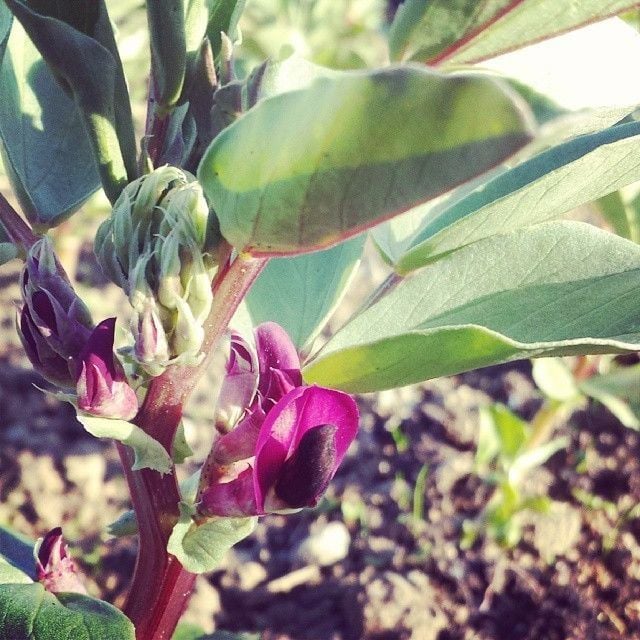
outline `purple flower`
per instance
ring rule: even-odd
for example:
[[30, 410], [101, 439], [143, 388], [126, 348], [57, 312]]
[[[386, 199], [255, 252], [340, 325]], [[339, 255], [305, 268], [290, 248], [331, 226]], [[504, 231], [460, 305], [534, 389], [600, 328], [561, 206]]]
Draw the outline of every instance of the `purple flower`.
[[37, 371], [50, 381], [64, 387], [74, 387], [76, 375], [74, 362], [90, 335], [93, 325], [88, 309], [76, 295], [61, 267], [55, 258], [49, 240], [43, 237], [30, 249], [22, 275], [21, 282], [22, 297], [24, 302], [18, 325], [18, 332], [26, 352]]
[[227, 373], [221, 389], [215, 426], [226, 435], [217, 440], [214, 454], [217, 462], [225, 464], [252, 456], [260, 428], [271, 408], [290, 391], [302, 385], [301, 365], [296, 349], [284, 329], [274, 322], [260, 324], [254, 331], [255, 349], [237, 333], [231, 336], [231, 352], [227, 368]]
[[61, 528], [57, 527], [49, 532], [37, 542], [34, 550], [36, 563], [37, 579], [42, 583], [46, 590], [53, 593], [68, 592], [83, 594], [87, 593], [78, 573], [75, 564], [68, 554], [67, 546], [64, 542]]
[[113, 349], [116, 318], [109, 318], [98, 324], [91, 334], [79, 356], [77, 386], [76, 384], [78, 406], [82, 410], [93, 415], [130, 420], [137, 414], [138, 402], [134, 390], [128, 385], [126, 377], [121, 365], [114, 355]]
[[257, 391], [259, 368], [257, 354], [251, 345], [240, 335], [232, 332], [230, 342], [230, 354], [226, 366], [226, 374], [222, 384], [218, 398], [215, 425], [217, 430], [221, 433], [226, 433], [234, 427], [247, 408], [251, 405]]
[[200, 510], [204, 516], [250, 516], [315, 506], [333, 477], [357, 431], [358, 423], [358, 409], [352, 397], [342, 392], [314, 386], [299, 386], [286, 393], [268, 412], [255, 439], [251, 458], [234, 462], [225, 468], [220, 468], [221, 474], [202, 494]]

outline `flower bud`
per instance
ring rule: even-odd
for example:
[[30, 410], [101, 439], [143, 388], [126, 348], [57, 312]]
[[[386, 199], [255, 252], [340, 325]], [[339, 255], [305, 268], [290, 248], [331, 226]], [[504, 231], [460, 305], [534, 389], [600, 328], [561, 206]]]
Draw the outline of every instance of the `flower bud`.
[[136, 342], [134, 353], [142, 367], [151, 375], [158, 375], [172, 360], [192, 364], [198, 362], [204, 334], [203, 324], [210, 310], [212, 301], [211, 282], [216, 269], [212, 258], [207, 252], [207, 229], [209, 209], [200, 186], [191, 175], [178, 168], [165, 165], [129, 184], [115, 203], [111, 217], [101, 225], [96, 238], [96, 254], [105, 273], [126, 292], [134, 309], [133, 331]]
[[86, 590], [81, 580], [74, 562], [69, 555], [60, 527], [56, 527], [35, 543], [34, 552], [38, 580], [42, 583], [46, 590], [53, 593], [70, 592], [86, 595]]
[[92, 333], [79, 358], [79, 375], [77, 381], [77, 402], [80, 409], [92, 415], [130, 420], [137, 414], [138, 402], [135, 392], [128, 384], [120, 362], [114, 356], [113, 349], [115, 326], [115, 318], [110, 318], [101, 322]]
[[48, 238], [42, 238], [35, 243], [28, 254], [21, 278], [21, 289], [24, 305], [21, 311], [18, 332], [26, 352], [36, 370], [53, 383], [66, 387], [73, 387], [75, 383], [75, 361], [90, 335], [93, 325], [89, 311], [75, 293], [54, 254]]

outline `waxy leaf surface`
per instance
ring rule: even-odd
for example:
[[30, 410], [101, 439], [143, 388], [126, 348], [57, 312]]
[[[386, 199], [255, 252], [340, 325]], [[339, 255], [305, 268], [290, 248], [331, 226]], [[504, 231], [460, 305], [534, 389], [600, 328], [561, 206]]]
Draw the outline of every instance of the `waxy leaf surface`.
[[217, 568], [226, 553], [232, 546], [252, 533], [257, 523], [257, 518], [253, 517], [245, 518], [215, 518], [196, 526], [191, 517], [192, 508], [182, 503], [180, 520], [174, 527], [168, 543], [167, 549], [171, 554], [175, 555], [184, 567], [193, 573], [204, 573]]
[[350, 72], [316, 80], [306, 88], [265, 99], [216, 137], [200, 164], [198, 176], [219, 218], [223, 235], [235, 248], [263, 255], [284, 255], [328, 247], [372, 225], [430, 199], [490, 169], [530, 140], [528, 120], [503, 86], [481, 75], [442, 76], [420, 67], [402, 67], [370, 72]]
[[74, 13], [68, 14], [55, 3], [38, 6], [42, 13], [32, 9], [28, 3], [17, 0], [5, 0], [60, 83], [72, 93], [83, 120], [106, 194], [113, 203], [129, 179], [136, 177], [135, 141], [128, 94], [116, 45], [104, 2], [95, 2], [80, 21]]
[[73, 593], [67, 593], [55, 595], [46, 591], [41, 584], [0, 584], [0, 638], [6, 639], [53, 640], [71, 639], [76, 640], [135, 640], [135, 631], [133, 625], [126, 616], [113, 606], [103, 601]]
[[640, 3], [632, 0], [517, 0], [489, 0], [481, 3], [476, 0], [405, 0], [398, 10], [390, 31], [390, 52], [393, 60], [410, 59], [423, 61], [432, 64], [447, 63], [456, 64], [476, 62], [559, 34], [570, 30], [624, 12]]
[[135, 456], [132, 469], [136, 470], [147, 468], [166, 474], [171, 472], [172, 464], [171, 458], [163, 446], [136, 425], [121, 419], [107, 418], [78, 414], [77, 418], [88, 432], [95, 437], [102, 438], [111, 438], [132, 448]]
[[304, 369], [304, 380], [353, 392], [381, 390], [516, 359], [548, 355], [615, 352], [640, 348], [640, 246], [581, 222], [553, 222], [483, 240], [444, 257], [401, 282], [396, 288], [341, 329]]
[[299, 351], [314, 339], [343, 296], [352, 275], [359, 264], [362, 253], [364, 238], [360, 236], [323, 251], [287, 258], [272, 258], [249, 292], [246, 301], [254, 326], [269, 321], [274, 321], [284, 328]]
[[3, 56], [3, 32], [8, 35], [11, 24], [11, 14], [4, 3], [0, 3], [0, 85], [2, 96], [0, 103], [0, 131], [5, 169], [22, 210], [31, 222], [49, 226], [56, 224], [75, 211], [100, 185], [100, 179], [94, 162], [90, 143], [83, 126], [81, 117], [73, 100], [66, 95], [17, 21], [13, 22], [6, 49]]
[[640, 180], [640, 157], [637, 152], [640, 141], [640, 122], [632, 122], [580, 137], [557, 146], [532, 158], [511, 170], [505, 171], [449, 206], [440, 207], [429, 212], [421, 229], [405, 244], [404, 255], [396, 259], [397, 270], [404, 273], [418, 268], [437, 257], [483, 238], [557, 218], [578, 206], [595, 200], [625, 185]]

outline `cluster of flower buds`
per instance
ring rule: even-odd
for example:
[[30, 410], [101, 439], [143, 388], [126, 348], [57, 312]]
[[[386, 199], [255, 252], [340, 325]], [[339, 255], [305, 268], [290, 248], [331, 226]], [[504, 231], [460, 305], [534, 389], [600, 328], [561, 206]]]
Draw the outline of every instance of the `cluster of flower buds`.
[[39, 582], [44, 586], [47, 591], [54, 593], [70, 592], [86, 595], [86, 590], [74, 562], [69, 555], [68, 550], [63, 538], [61, 527], [56, 527], [36, 542], [34, 549], [37, 577]]
[[21, 279], [22, 296], [24, 304], [20, 313], [18, 332], [27, 355], [36, 369], [41, 375], [64, 391], [76, 390], [78, 408], [93, 415], [130, 419], [137, 413], [138, 403], [135, 392], [128, 384], [123, 368], [113, 352], [115, 324], [115, 318], [106, 319], [94, 327], [89, 311], [74, 291], [55, 256], [49, 240], [45, 237], [37, 241], [29, 251]]
[[165, 165], [132, 182], [125, 188], [115, 204], [111, 216], [99, 227], [95, 243], [96, 254], [105, 274], [125, 291], [135, 312], [132, 327], [135, 340], [134, 356], [149, 375], [158, 376], [170, 362], [194, 363], [198, 361], [204, 336], [203, 323], [209, 313], [212, 301], [211, 282], [216, 269], [214, 259], [207, 251], [207, 236], [209, 209], [200, 186], [193, 176], [178, 168]]
[[284, 330], [276, 323], [265, 323], [255, 329], [255, 348], [236, 333], [231, 336], [231, 353], [220, 395], [216, 426], [222, 434], [214, 444], [207, 468], [203, 472], [198, 510], [202, 516], [248, 516], [295, 510], [316, 505], [326, 489], [356, 434], [358, 425], [358, 409], [352, 397], [342, 392], [303, 384], [297, 351]]

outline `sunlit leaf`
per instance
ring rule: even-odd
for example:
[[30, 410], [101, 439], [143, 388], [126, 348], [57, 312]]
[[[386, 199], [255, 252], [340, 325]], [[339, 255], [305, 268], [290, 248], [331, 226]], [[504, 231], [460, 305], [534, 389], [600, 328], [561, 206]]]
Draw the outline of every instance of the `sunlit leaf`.
[[[73, 100], [68, 97], [56, 81], [19, 23], [15, 21], [0, 68], [0, 85], [2, 92], [0, 103], [0, 136], [2, 143], [4, 166], [23, 212], [34, 223], [54, 225], [75, 211], [100, 185], [100, 179], [94, 162], [90, 143]], [[0, 3], [0, 19], [8, 13], [7, 5]]]
[[577, 138], [542, 153], [508, 171], [504, 171], [488, 182], [448, 207], [444, 205], [429, 215], [420, 231], [413, 236], [404, 253], [397, 261], [397, 270], [407, 272], [418, 268], [437, 257], [484, 238], [557, 218], [578, 206], [594, 200], [610, 192], [640, 179], [640, 156], [636, 153], [640, 141], [640, 122], [631, 122]]
[[579, 222], [553, 222], [478, 242], [453, 253], [408, 277], [379, 301], [345, 325], [304, 368], [305, 380], [353, 392], [377, 391], [519, 358], [638, 350], [640, 342], [640, 246]]
[[344, 73], [316, 80], [305, 89], [283, 93], [264, 100], [216, 137], [200, 164], [198, 176], [220, 220], [222, 234], [236, 248], [256, 254], [271, 255], [291, 254], [330, 246], [374, 224], [428, 200], [490, 169], [528, 141], [528, 121], [502, 86], [481, 75], [442, 76], [417, 66], [369, 72]]
[[390, 48], [392, 60], [413, 59], [435, 64], [459, 64], [479, 61], [620, 13], [638, 5], [636, 0], [536, 0], [489, 0], [481, 3], [476, 0], [405, 0], [398, 10], [390, 31]]

